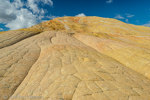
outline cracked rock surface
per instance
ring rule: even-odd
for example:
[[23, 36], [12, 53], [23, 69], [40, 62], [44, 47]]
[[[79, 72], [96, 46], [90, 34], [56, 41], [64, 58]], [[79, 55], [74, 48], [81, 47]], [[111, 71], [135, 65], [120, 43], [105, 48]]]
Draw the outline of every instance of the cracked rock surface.
[[[150, 52], [149, 47], [146, 47], [147, 44], [141, 45], [141, 42], [137, 42], [133, 41], [133, 37], [120, 37], [115, 35], [113, 39], [109, 36], [97, 37], [94, 35], [81, 34], [81, 33], [72, 31], [75, 34], [68, 34], [72, 28], [69, 28], [69, 32], [67, 31], [57, 31], [47, 30], [39, 34], [39, 32], [23, 31], [11, 31], [0, 34], [0, 73], [0, 100], [63, 100], [150, 100], [150, 84], [149, 75], [150, 67], [149, 54]], [[118, 39], [122, 39], [125, 41], [118, 41]], [[79, 23], [82, 23], [82, 19], [80, 19]], [[65, 23], [69, 27], [68, 23], [62, 22]], [[8, 35], [13, 34], [12, 37]], [[39, 25], [34, 27], [40, 27]], [[144, 39], [141, 36], [140, 39]], [[130, 42], [128, 39], [130, 38]]]

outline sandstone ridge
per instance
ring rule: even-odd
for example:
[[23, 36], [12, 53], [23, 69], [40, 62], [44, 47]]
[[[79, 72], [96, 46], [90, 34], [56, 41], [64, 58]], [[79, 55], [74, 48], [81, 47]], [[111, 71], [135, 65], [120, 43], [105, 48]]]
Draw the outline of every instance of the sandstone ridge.
[[49, 21], [43, 22], [39, 24], [26, 29], [15, 30], [1, 33], [0, 36], [0, 100], [28, 100], [32, 99], [47, 100], [149, 100], [150, 96], [150, 27], [138, 26], [124, 23], [120, 21], [114, 19], [95, 17], [63, 17], [61, 18], [57, 18]]

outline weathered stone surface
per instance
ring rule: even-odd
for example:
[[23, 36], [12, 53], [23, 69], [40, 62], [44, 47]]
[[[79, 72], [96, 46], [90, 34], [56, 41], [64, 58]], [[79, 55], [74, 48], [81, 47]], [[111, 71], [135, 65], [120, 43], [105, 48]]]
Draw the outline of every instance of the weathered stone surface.
[[5, 34], [0, 35], [0, 49], [14, 44], [22, 40], [32, 36], [40, 33], [42, 31], [38, 29], [31, 30], [33, 29], [29, 29], [28, 31], [26, 30], [20, 29], [22, 30], [11, 31], [5, 32]]
[[[67, 17], [63, 18], [58, 18], [32, 27], [28, 29], [24, 29], [17, 31], [18, 39], [15, 38], [16, 34], [12, 32], [10, 36], [11, 31], [0, 34], [0, 37], [4, 37], [2, 41], [6, 41], [8, 42], [3, 42], [3, 46], [0, 50], [0, 100], [30, 100], [34, 99], [43, 100], [149, 100], [150, 96], [150, 80], [147, 78], [150, 78], [149, 73], [150, 68], [149, 63], [150, 63], [149, 58], [150, 49], [149, 46], [149, 33], [150, 28], [140, 27], [141, 26], [128, 25], [116, 20], [110, 19], [106, 19], [94, 17]], [[21, 32], [27, 32], [23, 36]], [[103, 34], [102, 32], [106, 32], [108, 34]], [[30, 30], [38, 30], [36, 32]], [[10, 38], [10, 42], [6, 40]], [[58, 31], [51, 31], [56, 30]], [[37, 33], [42, 32], [39, 34]]]

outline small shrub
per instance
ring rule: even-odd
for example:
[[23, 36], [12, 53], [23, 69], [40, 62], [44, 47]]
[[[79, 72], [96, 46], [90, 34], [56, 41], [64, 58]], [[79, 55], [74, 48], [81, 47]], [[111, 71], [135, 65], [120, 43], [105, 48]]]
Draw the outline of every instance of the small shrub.
[[69, 36], [71, 36], [75, 34], [76, 33], [68, 33]]

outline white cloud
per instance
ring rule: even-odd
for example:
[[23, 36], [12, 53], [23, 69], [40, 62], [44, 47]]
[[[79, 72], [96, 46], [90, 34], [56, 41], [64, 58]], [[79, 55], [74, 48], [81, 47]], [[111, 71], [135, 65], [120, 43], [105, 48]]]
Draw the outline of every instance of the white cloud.
[[43, 9], [41, 9], [41, 14], [45, 14], [45, 10]]
[[4, 28], [0, 28], [1, 32], [3, 29]]
[[129, 21], [130, 20], [126, 19], [126, 22], [129, 23]]
[[59, 17], [60, 16], [54, 16], [50, 14], [50, 16], [46, 16], [47, 18], [52, 19]]
[[15, 8], [15, 6], [8, 1], [10, 0], [0, 0], [0, 5], [1, 3], [0, 10], [0, 23], [7, 23], [11, 21], [12, 20], [16, 19], [16, 16], [13, 11]]
[[150, 21], [148, 22], [147, 23], [142, 26], [145, 26], [150, 27]]
[[[0, 23], [6, 24], [5, 27], [7, 27], [11, 30], [13, 30], [23, 28], [27, 28], [34, 25], [39, 23], [43, 21], [44, 18], [46, 18], [45, 14], [46, 12], [46, 10], [42, 8], [40, 9], [38, 6], [39, 2], [42, 5], [48, 5], [53, 6], [53, 2], [50, 0], [27, 0], [27, 2], [26, 3], [21, 0], [15, 0], [11, 2], [9, 1], [11, 0], [0, 0], [0, 5], [1, 3], [0, 10]], [[53, 17], [52, 14], [51, 17]]]
[[129, 18], [131, 18], [135, 16], [136, 15], [132, 15], [127, 13], [125, 15]]
[[20, 0], [14, 0], [13, 4], [14, 4], [16, 8], [19, 8], [24, 6], [24, 3]]
[[38, 19], [37, 15], [33, 15], [32, 12], [31, 12], [27, 9], [20, 8], [22, 9], [17, 11], [16, 10], [17, 16], [18, 17], [14, 20], [13, 20], [5, 25], [5, 27], [7, 27], [11, 29], [12, 30], [23, 28], [27, 28], [36, 24], [38, 24]]
[[28, 1], [27, 6], [27, 7], [33, 11], [33, 13], [39, 13], [40, 11], [40, 10], [37, 4], [38, 0], [28, 0], [27, 3]]
[[50, 0], [28, 0], [27, 3], [27, 7], [33, 11], [33, 13], [40, 13], [41, 10], [38, 6], [39, 2], [40, 3], [47, 5], [53, 6], [53, 2]]
[[106, 3], [112, 3], [113, 1], [114, 0], [110, 0], [106, 1]]
[[118, 19], [124, 19], [124, 17], [119, 14], [118, 14], [113, 18]]
[[53, 1], [51, 0], [41, 0], [43, 3], [48, 5], [53, 6]]
[[78, 17], [83, 17], [87, 16], [83, 13], [76, 15]]

